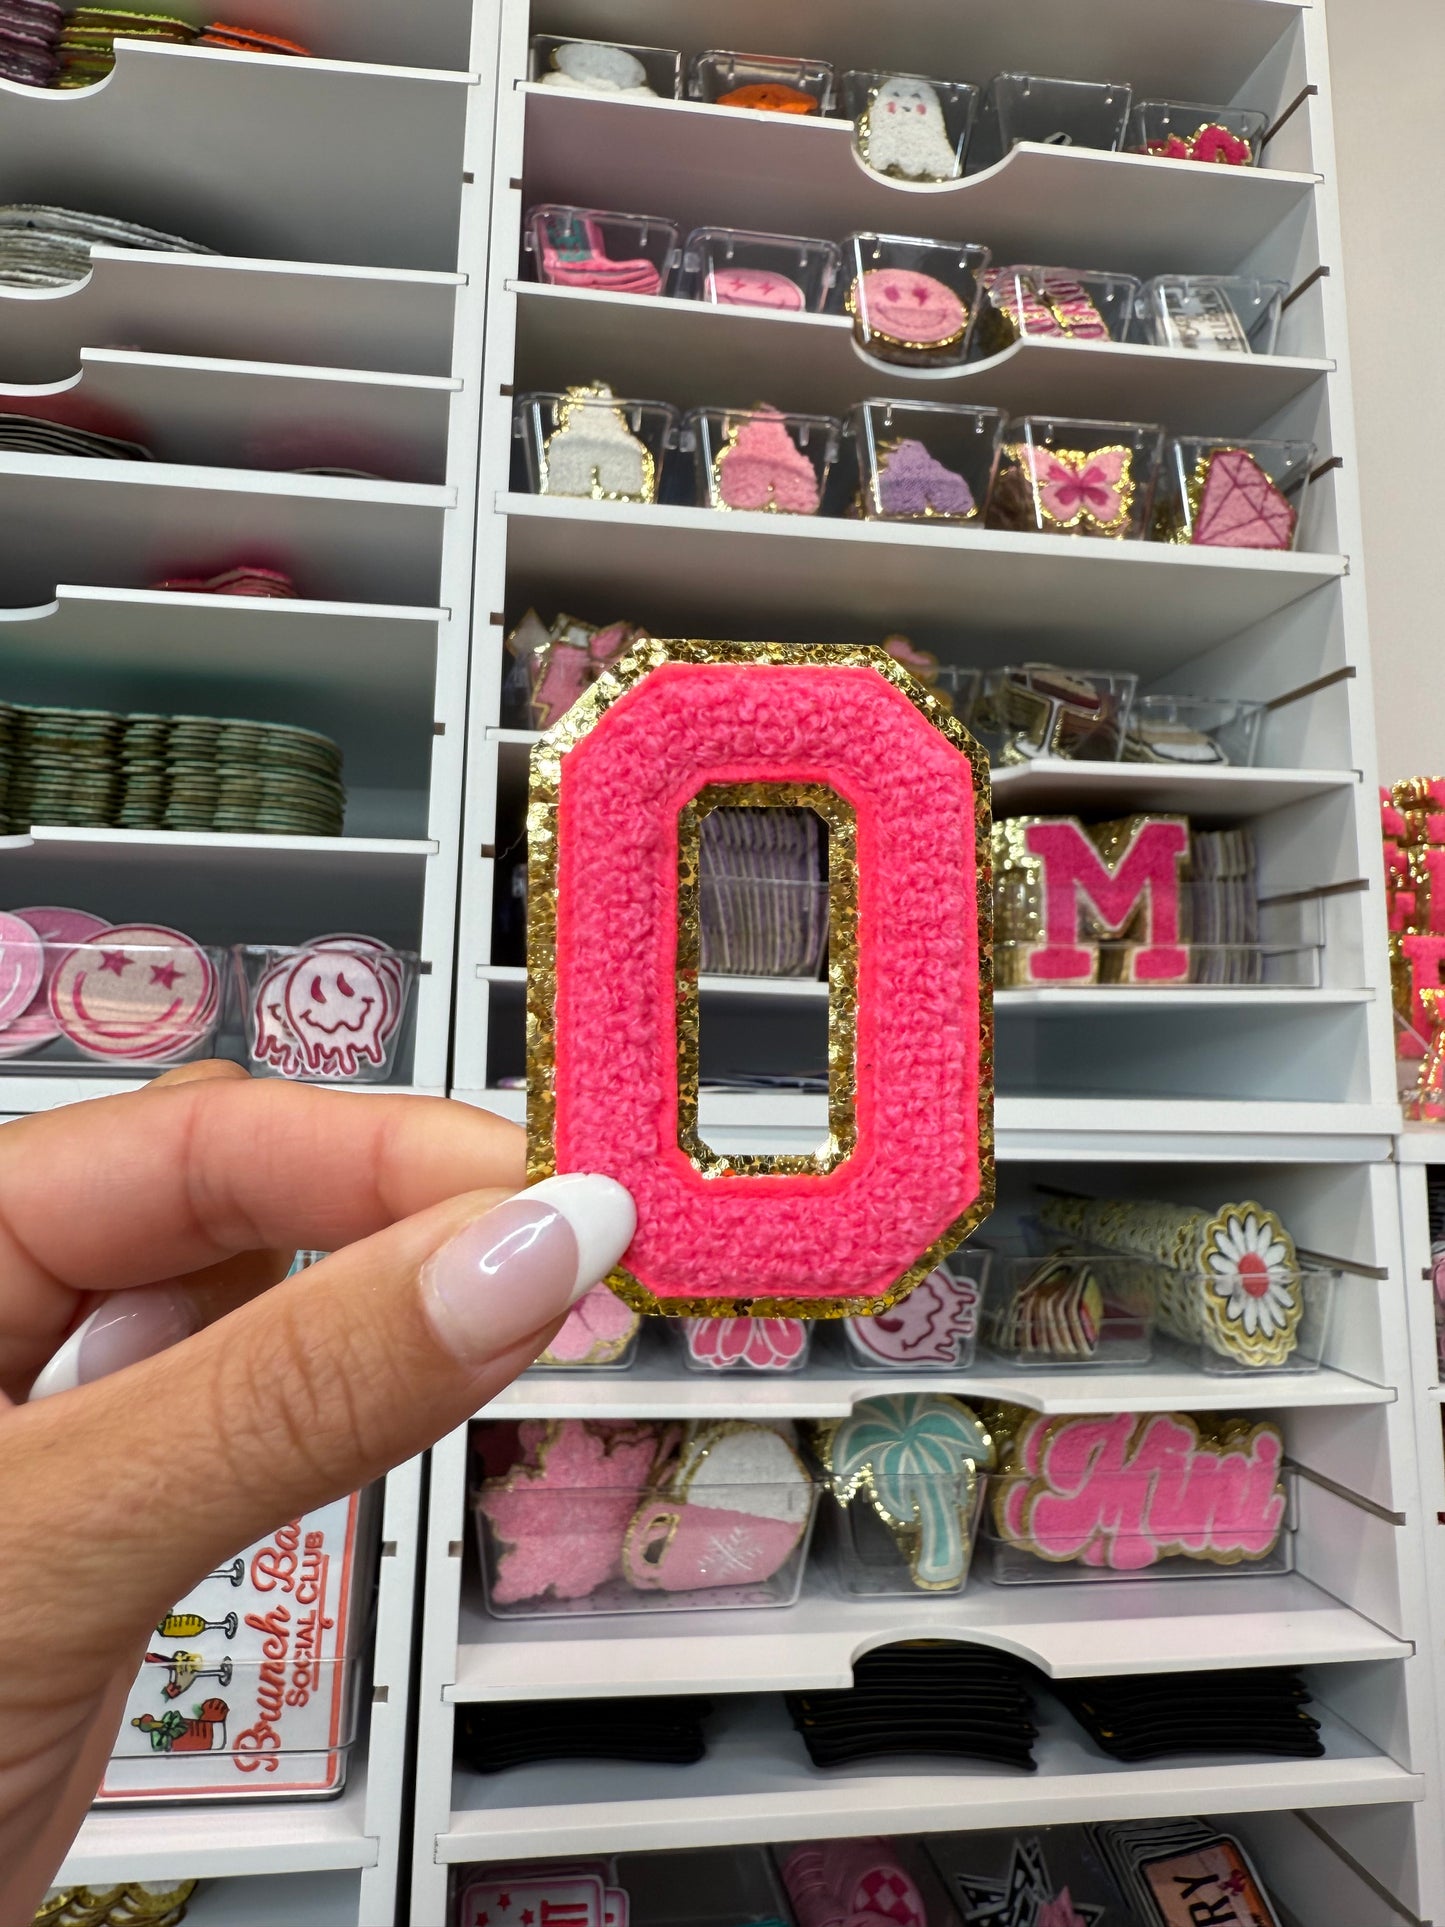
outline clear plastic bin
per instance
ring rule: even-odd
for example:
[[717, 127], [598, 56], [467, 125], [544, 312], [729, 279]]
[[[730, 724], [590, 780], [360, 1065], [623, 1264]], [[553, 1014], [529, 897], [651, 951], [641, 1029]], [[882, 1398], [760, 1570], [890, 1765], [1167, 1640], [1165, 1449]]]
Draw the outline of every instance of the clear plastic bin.
[[681, 93], [682, 56], [679, 50], [540, 34], [533, 36], [530, 43], [529, 77], [532, 81], [564, 90], [637, 97], [651, 95], [675, 100]]
[[1042, 759], [1115, 762], [1121, 754], [1135, 698], [1137, 677], [1130, 673], [1068, 668], [1045, 664], [1026, 664], [987, 671], [972, 713], [972, 726], [996, 765], [1011, 766]]
[[676, 437], [677, 413], [668, 404], [617, 398], [605, 383], [575, 386], [564, 393], [533, 393], [517, 398], [513, 432], [524, 444], [530, 488], [536, 494], [611, 502], [655, 503], [664, 460]]
[[617, 1882], [630, 1897], [629, 1927], [786, 1927], [792, 1917], [767, 1847], [736, 1846], [624, 1855], [616, 1862]]
[[1027, 416], [1009, 421], [1003, 434], [988, 503], [987, 526], [993, 529], [1053, 536], [1119, 539], [1141, 539], [1147, 527], [1163, 438], [1157, 425]]
[[787, 413], [765, 406], [735, 411], [697, 409], [685, 418], [680, 447], [694, 454], [699, 504], [722, 511], [810, 515], [820, 512], [828, 476], [838, 448], [839, 426], [831, 417]]
[[636, 1927], [636, 1908], [629, 1913], [629, 1889], [622, 1884], [612, 1859], [570, 1858], [565, 1861], [516, 1862], [454, 1868], [451, 1877], [451, 1911], [448, 1917], [453, 1927], [484, 1927], [501, 1918], [503, 1894], [509, 1899], [506, 1921], [554, 1922], [561, 1927], [568, 1921], [591, 1919], [610, 1927]]
[[720, 106], [812, 116], [831, 114], [834, 102], [834, 69], [830, 62], [802, 57], [756, 55], [726, 50], [710, 50], [693, 57], [687, 72], [688, 98]]
[[1263, 136], [1268, 124], [1268, 115], [1253, 110], [1174, 101], [1147, 100], [1136, 103], [1130, 116], [1126, 141], [1127, 151], [1156, 157], [1218, 165], [1255, 166], [1260, 162]]
[[[1089, 1470], [1086, 1482], [1061, 1491], [1026, 1471], [990, 1475], [981, 1535], [988, 1552], [991, 1577], [996, 1585], [1279, 1575], [1293, 1570], [1297, 1508], [1294, 1469], [1258, 1458], [1252, 1472], [1234, 1475], [1213, 1454], [1187, 1476], [1181, 1472]], [[1241, 1420], [1238, 1459], [1247, 1454], [1248, 1426]], [[1176, 1414], [1158, 1414], [1159, 1421], [1175, 1420]]]
[[960, 1914], [950, 1900], [921, 1840], [852, 1838], [774, 1847], [773, 1852], [794, 1910], [782, 1920], [803, 1923], [829, 1922], [829, 1927], [876, 1927], [884, 1921], [899, 1927], [960, 1927]]
[[687, 1370], [712, 1374], [728, 1371], [774, 1375], [799, 1372], [807, 1366], [815, 1327], [808, 1321], [783, 1317], [713, 1317], [705, 1318], [681, 1318], [669, 1321]]
[[574, 1305], [562, 1327], [529, 1370], [533, 1372], [568, 1371], [627, 1371], [635, 1361], [643, 1319], [604, 1283], [594, 1286]]
[[1178, 1341], [1194, 1352], [1200, 1369], [1212, 1375], [1262, 1376], [1313, 1373], [1322, 1366], [1341, 1271], [1327, 1267], [1258, 1264], [1251, 1272], [1242, 1265], [1234, 1276], [1155, 1266], [1155, 1288], [1162, 1324]]
[[1178, 437], [1169, 442], [1162, 461], [1153, 528], [1154, 539], [1191, 546], [1287, 551], [1295, 547], [1316, 452], [1312, 443], [1293, 441], [1230, 441]]
[[876, 174], [912, 182], [941, 182], [960, 177], [980, 98], [980, 89], [973, 84], [874, 70], [849, 70], [841, 81], [842, 112], [855, 126], [855, 143], [861, 160]]
[[1189, 767], [1223, 766], [1252, 767], [1255, 763], [1266, 704], [1234, 699], [1148, 695], [1135, 697], [1123, 746], [1123, 760]]
[[1004, 417], [998, 409], [939, 403], [870, 400], [854, 409], [850, 424], [859, 467], [859, 504], [867, 519], [947, 522], [959, 525], [980, 522]]
[[0, 1058], [9, 1070], [47, 1075], [96, 1074], [98, 1065], [112, 1065], [119, 1074], [169, 1067], [213, 1054], [222, 1014], [226, 953], [164, 926], [138, 923], [98, 927], [99, 919], [88, 920], [94, 934], [83, 941], [48, 942], [37, 935], [20, 936], [13, 918], [0, 919], [10, 932], [0, 936]]
[[707, 867], [706, 851], [698, 885], [700, 916], [700, 974], [705, 975], [814, 979], [819, 976], [827, 951], [830, 905], [828, 884], [824, 880], [784, 879]]
[[1144, 283], [1136, 299], [1133, 339], [1181, 351], [1219, 354], [1274, 353], [1287, 283], [1248, 276], [1211, 276], [1165, 275]]
[[[1119, 940], [1098, 940], [1084, 933], [1079, 940], [1091, 955], [1079, 977], [1034, 977], [1033, 957], [1047, 946], [1045, 937], [995, 940], [995, 982], [1000, 997], [1015, 989], [1097, 989], [1105, 996], [1114, 988], [1166, 990], [1184, 985], [1228, 991], [1240, 987], [1310, 990], [1321, 987], [1324, 944], [1322, 906], [1316, 897], [1290, 903], [1259, 904], [1251, 878], [1193, 879], [1181, 885], [1181, 956], [1166, 975], [1137, 975], [1138, 955], [1147, 931]], [[1006, 894], [1013, 886], [1004, 878], [996, 895], [996, 915], [1001, 925], [1015, 907]]]
[[966, 163], [970, 174], [998, 163], [1018, 141], [1116, 151], [1123, 143], [1132, 100], [1132, 88], [1126, 83], [1097, 82], [1002, 72], [988, 82]]
[[[890, 1491], [888, 1517], [873, 1500], [871, 1488], [865, 1485], [846, 1501], [825, 1489], [821, 1501], [822, 1554], [831, 1583], [846, 1597], [863, 1598], [952, 1595], [963, 1591], [970, 1576], [986, 1491], [986, 1472], [965, 1462], [956, 1474], [912, 1474]], [[899, 1526], [900, 1517], [927, 1518], [930, 1532], [930, 1564], [919, 1559], [920, 1536], [916, 1526]], [[939, 1547], [946, 1548], [946, 1557], [939, 1558]]]
[[387, 1083], [395, 1072], [399, 1046], [415, 989], [419, 960], [415, 953], [393, 950], [370, 939], [344, 936], [300, 946], [243, 945], [232, 948], [233, 972], [241, 1007], [246, 1051], [252, 1074], [307, 1081]]
[[989, 1286], [985, 1316], [985, 1338], [990, 1349], [1003, 1363], [1026, 1370], [1096, 1366], [1107, 1370], [1147, 1365], [1153, 1352], [1156, 1264], [1136, 1257], [1058, 1249], [1045, 1255], [1000, 1257], [996, 1260]]
[[987, 356], [1001, 352], [1024, 336], [1085, 344], [1123, 341], [1126, 337], [1141, 287], [1136, 277], [1111, 272], [1032, 266], [991, 267], [982, 278], [985, 295], [976, 330], [978, 348]]
[[852, 318], [856, 341], [868, 353], [881, 360], [911, 366], [956, 365], [966, 360], [981, 295], [981, 277], [990, 262], [986, 246], [879, 233], [855, 233], [846, 238], [841, 282], [843, 311]]
[[759, 309], [774, 313], [817, 313], [825, 310], [839, 274], [840, 251], [832, 241], [754, 232], [722, 227], [701, 227], [689, 234], [682, 253], [682, 271], [677, 290], [679, 298], [691, 298], [713, 305]]
[[966, 1246], [957, 1250], [889, 1312], [841, 1320], [851, 1364], [855, 1370], [883, 1373], [956, 1372], [968, 1369], [974, 1362], [979, 1324], [993, 1253], [979, 1246]]
[[684, 1431], [670, 1422], [635, 1426], [564, 1420], [538, 1427], [529, 1448], [527, 1425], [521, 1428], [522, 1445], [531, 1455], [504, 1475], [483, 1479], [473, 1500], [487, 1610], [500, 1618], [787, 1606], [798, 1598], [814, 1518], [816, 1487], [795, 1446], [773, 1428], [725, 1420]]
[[937, 686], [948, 693], [956, 719], [972, 730], [975, 707], [983, 684], [983, 672], [973, 667], [945, 663], [940, 665], [937, 674]]
[[665, 293], [678, 257], [678, 227], [663, 217], [617, 213], [568, 205], [542, 204], [529, 210], [524, 240], [537, 280], [553, 285], [653, 297]]

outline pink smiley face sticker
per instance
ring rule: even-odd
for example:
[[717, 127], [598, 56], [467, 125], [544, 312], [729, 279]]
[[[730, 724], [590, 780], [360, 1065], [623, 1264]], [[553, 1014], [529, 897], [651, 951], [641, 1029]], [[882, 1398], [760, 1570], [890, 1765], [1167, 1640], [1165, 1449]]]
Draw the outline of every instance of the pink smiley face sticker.
[[347, 1078], [355, 1076], [361, 1062], [384, 1066], [388, 1005], [387, 988], [375, 960], [350, 951], [317, 949], [305, 952], [293, 962], [285, 980], [282, 1002], [286, 1024], [298, 1043], [307, 1070], [316, 1075]]
[[49, 985], [50, 1012], [59, 1030], [87, 1055], [131, 1063], [168, 1062], [186, 1053], [203, 1039], [217, 1013], [220, 977], [205, 951], [182, 933], [166, 926], [113, 925], [73, 948], [60, 960]]
[[44, 949], [41, 939], [32, 925], [16, 915], [0, 913], [0, 1026], [9, 1025], [26, 1011], [41, 984], [44, 971]]
[[963, 299], [942, 281], [916, 270], [881, 268], [863, 273], [852, 297], [865, 340], [871, 335], [895, 346], [937, 349], [960, 341], [967, 329], [968, 311]]
[[757, 307], [779, 312], [799, 312], [805, 307], [805, 298], [802, 288], [790, 278], [773, 270], [726, 267], [709, 271], [706, 284], [707, 299], [715, 305]]

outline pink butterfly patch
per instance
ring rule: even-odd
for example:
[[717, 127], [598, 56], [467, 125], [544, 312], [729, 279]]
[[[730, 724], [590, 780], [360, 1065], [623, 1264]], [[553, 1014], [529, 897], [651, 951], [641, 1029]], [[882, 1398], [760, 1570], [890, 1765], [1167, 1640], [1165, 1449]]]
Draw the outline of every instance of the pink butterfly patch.
[[1243, 449], [1222, 449], [1204, 457], [1195, 476], [1200, 485], [1191, 539], [1193, 546], [1239, 547], [1270, 550], [1289, 550], [1294, 536], [1297, 512], [1250, 453]]
[[1092, 451], [1056, 450], [1026, 445], [1022, 452], [1033, 477], [1037, 506], [1042, 517], [1062, 528], [1091, 527], [1107, 531], [1119, 530], [1127, 522], [1135, 490], [1131, 469], [1132, 450], [1115, 445]]

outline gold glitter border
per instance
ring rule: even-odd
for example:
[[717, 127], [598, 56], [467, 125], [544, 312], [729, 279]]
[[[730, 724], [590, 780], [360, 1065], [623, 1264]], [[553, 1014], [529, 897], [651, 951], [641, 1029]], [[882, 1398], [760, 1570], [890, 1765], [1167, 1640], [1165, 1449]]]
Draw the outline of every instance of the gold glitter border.
[[987, 754], [930, 689], [879, 646], [728, 642], [642, 637], [600, 677], [531, 750], [527, 821], [528, 877], [526, 1024], [527, 1074], [527, 1181], [532, 1184], [555, 1174], [556, 1065], [555, 1048], [558, 827], [563, 757], [588, 736], [606, 712], [654, 669], [668, 663], [745, 663], [765, 667], [870, 667], [901, 693], [970, 762], [975, 822], [976, 913], [979, 942], [979, 1032], [977, 1140], [978, 1197], [884, 1293], [846, 1298], [792, 1300], [766, 1297], [658, 1298], [620, 1265], [605, 1281], [626, 1303], [648, 1316], [779, 1316], [813, 1320], [879, 1313], [900, 1302], [991, 1214], [994, 1203], [995, 1143], [993, 1117], [994, 1045], [992, 919], [993, 889], [991, 788]]
[[[818, 784], [760, 783], [707, 785], [680, 811], [676, 986], [678, 1054], [678, 1144], [700, 1175], [827, 1175], [854, 1152], [857, 1136], [855, 1095], [858, 962], [858, 885], [855, 811], [834, 790]], [[829, 827], [828, 1098], [829, 1134], [819, 1154], [724, 1154], [707, 1144], [699, 1129], [700, 954], [701, 950], [700, 858], [703, 820], [719, 807], [812, 809]]]

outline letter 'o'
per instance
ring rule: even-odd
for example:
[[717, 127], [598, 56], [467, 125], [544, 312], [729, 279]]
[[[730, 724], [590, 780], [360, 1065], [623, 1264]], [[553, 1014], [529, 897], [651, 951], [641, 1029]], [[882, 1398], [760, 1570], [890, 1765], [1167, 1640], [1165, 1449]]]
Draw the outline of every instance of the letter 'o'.
[[[993, 1200], [989, 822], [986, 760], [963, 729], [881, 649], [641, 641], [534, 749], [529, 827], [528, 1054], [529, 1175], [582, 1171], [609, 1174], [627, 1186], [638, 1206], [638, 1232], [611, 1284], [633, 1303], [652, 1312], [832, 1315], [880, 1309], [904, 1295], [987, 1215]], [[849, 835], [830, 844], [831, 865], [857, 864], [849, 1058], [834, 1068], [832, 1158], [728, 1159], [691, 1138], [679, 1032], [689, 994], [686, 943], [680, 980], [678, 913], [689, 816], [720, 792], [826, 791]], [[832, 1016], [847, 993], [836, 922], [830, 949]]]

